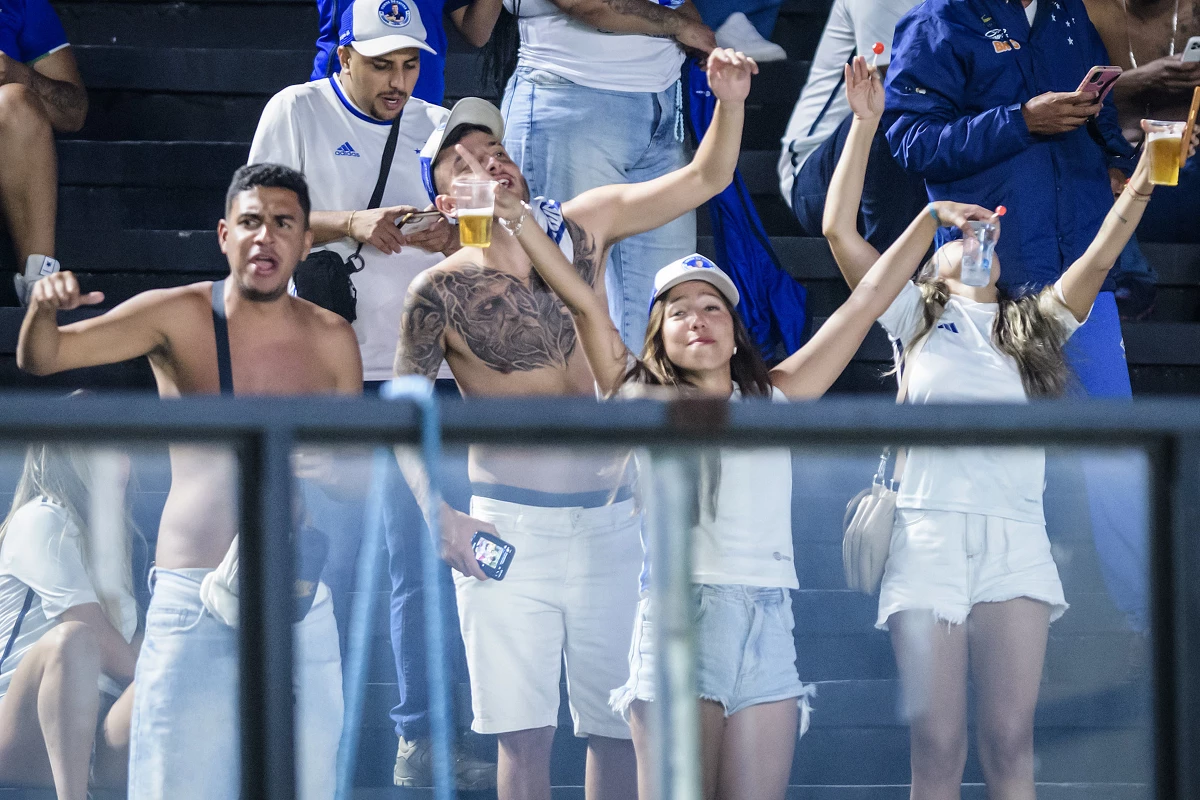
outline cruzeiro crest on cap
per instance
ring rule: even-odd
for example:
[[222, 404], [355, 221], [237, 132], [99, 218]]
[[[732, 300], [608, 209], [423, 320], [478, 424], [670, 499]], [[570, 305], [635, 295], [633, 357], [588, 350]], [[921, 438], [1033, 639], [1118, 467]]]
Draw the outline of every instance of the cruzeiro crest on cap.
[[697, 254], [684, 259], [683, 264], [687, 269], [708, 269], [715, 268], [716, 265], [704, 256]]
[[399, 28], [405, 27], [409, 24], [411, 17], [408, 5], [402, 0], [384, 0], [379, 7], [379, 16], [382, 22], [389, 26]]

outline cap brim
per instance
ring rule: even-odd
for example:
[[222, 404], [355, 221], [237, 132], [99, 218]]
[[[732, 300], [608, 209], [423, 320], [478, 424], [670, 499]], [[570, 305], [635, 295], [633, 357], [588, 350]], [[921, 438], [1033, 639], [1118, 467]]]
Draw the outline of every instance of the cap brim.
[[725, 273], [709, 269], [705, 270], [697, 269], [684, 272], [667, 281], [655, 294], [655, 301], [667, 293], [676, 286], [689, 281], [701, 281], [706, 282], [713, 286], [735, 307], [740, 303], [740, 295], [732, 280]]
[[362, 55], [369, 58], [373, 58], [404, 49], [420, 49], [436, 55], [436, 51], [422, 40], [413, 37], [396, 34], [362, 41], [351, 41], [351, 46]]

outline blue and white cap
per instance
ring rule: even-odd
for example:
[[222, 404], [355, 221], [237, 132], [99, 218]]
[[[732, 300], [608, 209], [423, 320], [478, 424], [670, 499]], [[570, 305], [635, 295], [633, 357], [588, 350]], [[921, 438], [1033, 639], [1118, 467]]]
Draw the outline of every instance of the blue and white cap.
[[478, 125], [488, 130], [499, 140], [503, 139], [505, 129], [503, 116], [495, 105], [483, 99], [475, 97], [468, 97], [460, 100], [455, 104], [446, 120], [432, 133], [419, 154], [423, 182], [431, 202], [435, 201], [438, 193], [434, 185], [432, 172], [435, 159], [442, 148], [442, 144], [447, 134], [463, 124]]
[[414, 0], [355, 0], [341, 15], [339, 45], [352, 47], [363, 56], [376, 57], [402, 49], [417, 48], [436, 54], [435, 50], [426, 43], [426, 30]]
[[706, 282], [718, 289], [731, 305], [736, 307], [740, 301], [740, 295], [732, 279], [711, 260], [699, 254], [693, 254], [668, 264], [660, 269], [656, 275], [650, 301], [651, 308], [657, 299], [679, 284], [690, 281], [697, 280]]

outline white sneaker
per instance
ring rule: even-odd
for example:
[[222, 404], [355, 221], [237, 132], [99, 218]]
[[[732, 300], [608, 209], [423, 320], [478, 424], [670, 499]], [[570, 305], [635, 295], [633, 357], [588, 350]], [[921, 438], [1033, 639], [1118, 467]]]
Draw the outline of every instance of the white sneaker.
[[739, 51], [761, 63], [786, 60], [788, 55], [781, 46], [762, 37], [743, 12], [734, 12], [714, 33], [719, 46]]

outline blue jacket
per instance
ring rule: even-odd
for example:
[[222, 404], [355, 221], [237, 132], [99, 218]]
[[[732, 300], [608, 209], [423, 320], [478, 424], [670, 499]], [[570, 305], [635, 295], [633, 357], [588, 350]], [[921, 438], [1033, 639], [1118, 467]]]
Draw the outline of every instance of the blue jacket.
[[1047, 91], [1074, 92], [1092, 66], [1111, 63], [1081, 0], [1039, 0], [1032, 29], [1019, 0], [928, 0], [908, 12], [898, 23], [886, 83], [886, 109], [883, 122], [892, 154], [905, 169], [925, 178], [930, 197], [1008, 209], [997, 250], [1001, 261], [1001, 284], [1012, 290], [1052, 283], [1090, 245], [1113, 201], [1107, 167], [1116, 166], [1129, 173], [1134, 152], [1121, 134], [1111, 93], [1095, 123], [1055, 137], [1030, 134], [1019, 107], [1026, 101]]

